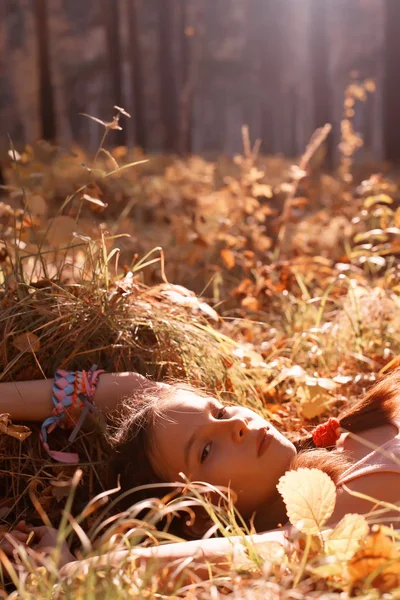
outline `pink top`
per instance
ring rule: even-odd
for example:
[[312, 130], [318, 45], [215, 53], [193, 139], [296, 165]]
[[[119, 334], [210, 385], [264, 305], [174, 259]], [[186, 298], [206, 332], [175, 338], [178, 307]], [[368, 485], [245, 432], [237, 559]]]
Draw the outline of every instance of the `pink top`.
[[400, 420], [396, 420], [395, 424], [398, 429], [398, 432], [395, 438], [391, 439], [387, 442], [379, 447], [373, 450], [346, 470], [341, 476], [337, 484], [338, 485], [346, 484], [355, 479], [365, 475], [380, 472], [390, 472], [400, 474]]

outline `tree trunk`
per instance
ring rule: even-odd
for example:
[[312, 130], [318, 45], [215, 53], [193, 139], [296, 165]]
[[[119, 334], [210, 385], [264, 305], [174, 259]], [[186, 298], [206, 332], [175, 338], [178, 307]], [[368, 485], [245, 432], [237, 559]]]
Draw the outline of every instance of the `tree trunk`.
[[[314, 34], [310, 38], [312, 62], [310, 66], [312, 70], [312, 91], [314, 99], [315, 123], [315, 128], [321, 127], [328, 123], [332, 123], [330, 83], [328, 68], [328, 36], [327, 7], [326, 2], [321, 2], [318, 0], [313, 3], [311, 18], [311, 30]], [[332, 136], [329, 136], [326, 143], [328, 159], [331, 164], [333, 157], [333, 149]]]
[[35, 0], [35, 10], [39, 73], [39, 107], [41, 123], [41, 133], [43, 138], [47, 140], [55, 140], [56, 136], [56, 124], [54, 100], [49, 57], [49, 39], [48, 16], [48, 7], [47, 0]]
[[172, 54], [173, 40], [173, 8], [172, 1], [158, 0], [159, 24], [159, 65], [160, 89], [160, 106], [163, 131], [163, 143], [165, 152], [173, 152], [177, 150], [177, 94], [174, 63]]
[[142, 89], [143, 83], [141, 48], [139, 42], [137, 19], [137, 10], [138, 12], [137, 0], [129, 0], [128, 5], [128, 14], [130, 38], [129, 43], [129, 57], [131, 84], [134, 110], [133, 118], [135, 127], [135, 143], [145, 151], [146, 149], [146, 141], [145, 118]]
[[[119, 31], [119, 17], [120, 11], [119, 0], [104, 0], [104, 11], [109, 68], [112, 96], [114, 105], [124, 107], [124, 103], [122, 87], [121, 73], [122, 59]], [[126, 132], [123, 128], [122, 131], [118, 131], [117, 136], [117, 144], [126, 145]]]

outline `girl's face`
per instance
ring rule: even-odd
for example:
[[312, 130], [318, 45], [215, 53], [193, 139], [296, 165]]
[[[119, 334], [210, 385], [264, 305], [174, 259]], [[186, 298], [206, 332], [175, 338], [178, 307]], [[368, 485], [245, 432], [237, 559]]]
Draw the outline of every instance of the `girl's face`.
[[213, 485], [229, 487], [237, 494], [237, 508], [246, 518], [274, 498], [279, 478], [287, 471], [296, 451], [294, 446], [268, 422], [252, 410], [239, 406], [225, 406], [212, 397], [201, 397], [193, 392], [185, 390], [177, 390], [163, 402], [162, 415], [156, 419], [152, 435], [152, 462], [156, 472], [168, 481], [182, 481], [178, 473], [182, 472], [192, 481], [203, 481]]

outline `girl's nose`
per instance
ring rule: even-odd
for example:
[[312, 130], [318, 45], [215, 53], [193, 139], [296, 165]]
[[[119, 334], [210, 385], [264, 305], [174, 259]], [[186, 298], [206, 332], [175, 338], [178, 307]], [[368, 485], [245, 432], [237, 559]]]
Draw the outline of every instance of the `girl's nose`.
[[240, 418], [236, 418], [231, 420], [233, 440], [237, 443], [241, 443], [243, 440], [246, 433], [248, 429], [246, 421]]

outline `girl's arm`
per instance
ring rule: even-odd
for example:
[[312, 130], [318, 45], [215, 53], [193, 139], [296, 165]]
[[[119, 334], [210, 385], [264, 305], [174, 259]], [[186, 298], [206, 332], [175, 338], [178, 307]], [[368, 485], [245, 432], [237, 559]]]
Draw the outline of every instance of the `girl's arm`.
[[[234, 536], [229, 538], [216, 538], [169, 544], [148, 548], [136, 548], [112, 552], [99, 556], [66, 564], [61, 570], [61, 575], [68, 577], [86, 573], [90, 569], [121, 567], [125, 561], [135, 559], [141, 566], [145, 562], [146, 569], [153, 568], [160, 572], [164, 567], [171, 566], [175, 567], [188, 559], [192, 559], [188, 565], [190, 570], [194, 571], [202, 579], [208, 578], [210, 574], [209, 566], [215, 566], [221, 569], [229, 569], [231, 565], [238, 567], [250, 566], [254, 563], [246, 555], [247, 544], [254, 546], [262, 553], [262, 545], [268, 542], [276, 542], [290, 549], [290, 544], [286, 539], [284, 530], [278, 530], [249, 536]], [[166, 576], [171, 580], [171, 572]]]
[[[12, 382], [0, 383], [0, 414], [8, 412], [13, 420], [42, 421], [50, 415], [53, 408], [52, 393], [53, 379], [21, 382]], [[152, 386], [163, 386], [167, 384], [156, 383], [137, 373], [128, 372], [114, 374], [105, 373], [100, 376], [94, 398], [95, 405], [105, 412], [115, 409], [122, 399], [130, 395], [134, 392]]]

